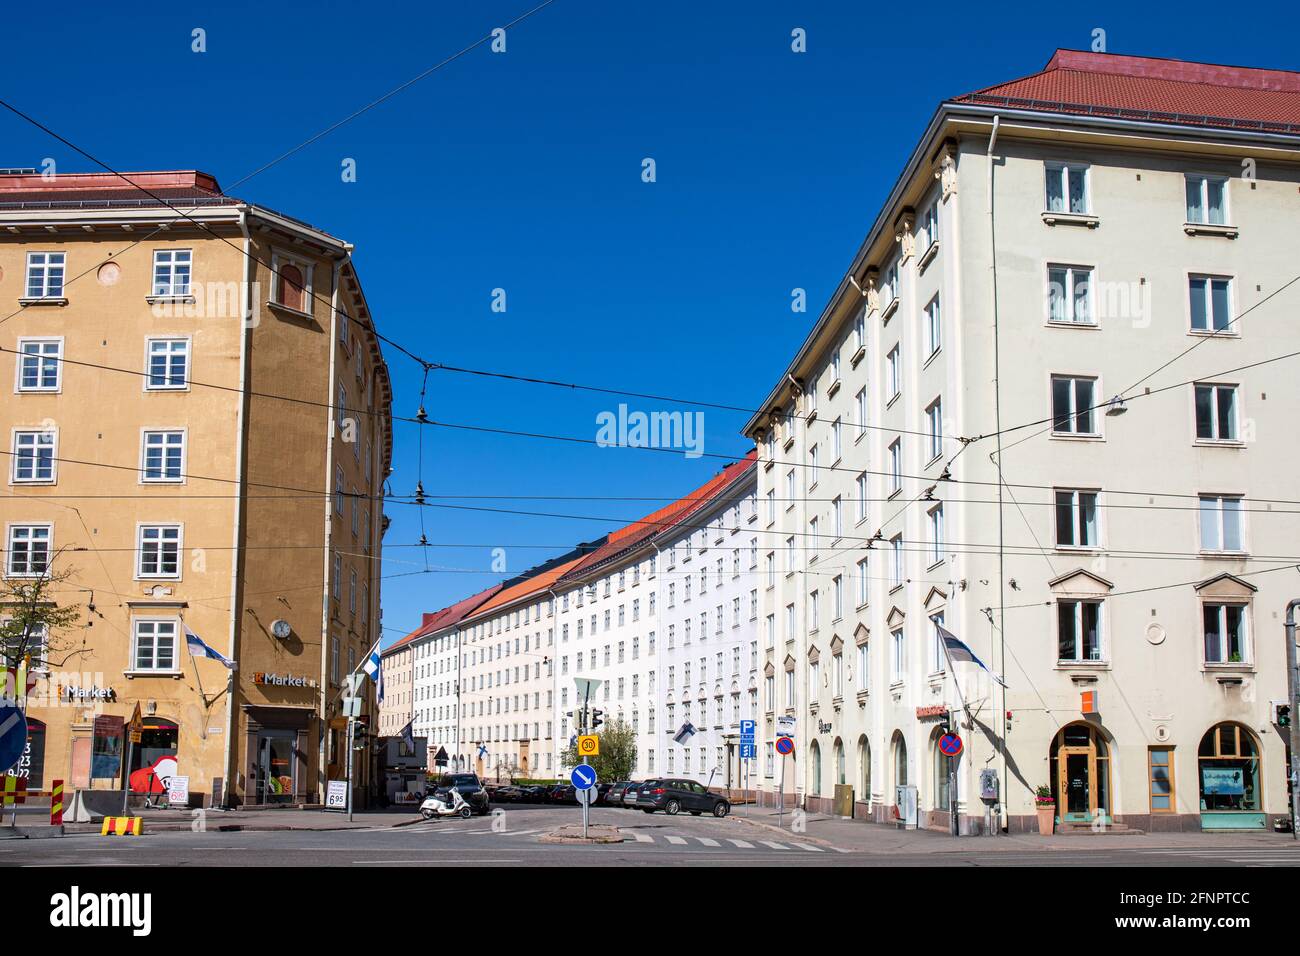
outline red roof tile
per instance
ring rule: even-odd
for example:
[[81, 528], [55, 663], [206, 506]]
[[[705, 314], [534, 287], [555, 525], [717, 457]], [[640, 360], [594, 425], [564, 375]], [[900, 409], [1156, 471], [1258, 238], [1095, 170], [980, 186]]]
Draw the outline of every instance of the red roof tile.
[[991, 86], [955, 99], [959, 102], [1205, 126], [1238, 127], [1300, 133], [1300, 73], [1059, 49], [1041, 72]]
[[756, 459], [756, 451], [752, 451], [743, 459], [727, 466], [707, 482], [680, 499], [610, 534], [606, 543], [586, 557], [572, 570], [565, 575], [566, 579], [581, 578], [586, 571], [599, 566], [628, 551], [653, 536], [678, 525], [688, 516], [707, 506], [743, 475]]
[[562, 563], [513, 585], [503, 590], [476, 610], [476, 614], [486, 613], [507, 605], [526, 596], [546, 590], [567, 571], [584, 559], [580, 557]]
[[422, 637], [457, 623], [498, 592], [503, 585], [498, 583], [483, 591], [462, 600], [439, 611], [424, 614], [421, 626], [392, 644], [381, 653], [385, 656]]

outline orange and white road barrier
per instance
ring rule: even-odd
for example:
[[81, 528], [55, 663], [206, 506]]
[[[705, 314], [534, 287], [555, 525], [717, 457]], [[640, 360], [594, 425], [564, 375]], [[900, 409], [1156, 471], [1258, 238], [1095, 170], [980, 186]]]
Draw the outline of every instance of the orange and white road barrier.
[[26, 788], [28, 780], [24, 777], [18, 777], [6, 774], [4, 778], [3, 801], [3, 808], [8, 809], [16, 805], [21, 805], [25, 803], [27, 793]]
[[131, 835], [138, 836], [142, 835], [143, 817], [104, 817], [100, 836], [113, 835]]

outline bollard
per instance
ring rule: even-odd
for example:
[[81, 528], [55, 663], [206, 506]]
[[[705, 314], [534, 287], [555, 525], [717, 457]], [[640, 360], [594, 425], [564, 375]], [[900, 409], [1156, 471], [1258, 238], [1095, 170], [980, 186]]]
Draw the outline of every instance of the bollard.
[[51, 797], [51, 809], [50, 820], [51, 826], [61, 826], [63, 814], [63, 780], [55, 780], [52, 782]]

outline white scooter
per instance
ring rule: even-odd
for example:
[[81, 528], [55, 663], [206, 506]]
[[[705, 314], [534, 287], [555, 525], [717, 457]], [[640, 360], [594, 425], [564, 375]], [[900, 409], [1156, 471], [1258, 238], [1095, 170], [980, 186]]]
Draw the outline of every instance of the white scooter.
[[[472, 808], [456, 788], [452, 787], [445, 791], [432, 791], [420, 806], [420, 814], [426, 820], [431, 820], [446, 816], [458, 816], [464, 819], [469, 819], [473, 812]], [[450, 803], [448, 803], [445, 793], [450, 793]]]

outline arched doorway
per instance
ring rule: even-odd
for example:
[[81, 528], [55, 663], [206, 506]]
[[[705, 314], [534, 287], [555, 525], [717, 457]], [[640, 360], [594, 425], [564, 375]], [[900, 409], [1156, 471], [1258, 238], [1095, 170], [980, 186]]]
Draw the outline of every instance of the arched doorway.
[[860, 788], [859, 800], [869, 806], [872, 798], [871, 782], [871, 749], [868, 737], [864, 734], [859, 737], [857, 749], [857, 754], [859, 765], [858, 779]]
[[908, 785], [907, 748], [905, 739], [900, 731], [895, 731], [891, 744], [893, 777], [895, 787]]
[[820, 796], [820, 784], [822, 772], [821, 755], [819, 744], [815, 740], [811, 742], [809, 750], [810, 756], [809, 764], [810, 768], [809, 795], [814, 796]]
[[933, 773], [934, 778], [931, 797], [934, 811], [948, 812], [951, 808], [953, 774], [961, 757], [949, 757], [940, 750], [938, 743], [943, 734], [942, 728], [936, 728], [930, 739]]
[[1051, 785], [1056, 799], [1058, 820], [1063, 823], [1088, 823], [1099, 818], [1105, 822], [1112, 822], [1110, 749], [1102, 731], [1094, 725], [1078, 722], [1063, 727], [1053, 740], [1050, 753]]
[[1251, 730], [1239, 724], [1227, 722], [1213, 726], [1203, 737], [1198, 748], [1198, 781], [1201, 818], [1203, 829], [1264, 829], [1266, 822], [1262, 811], [1260, 777], [1261, 763], [1258, 743]]
[[843, 744], [840, 738], [836, 738], [833, 744], [834, 780], [837, 785], [847, 785], [845, 754]]

